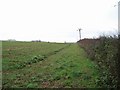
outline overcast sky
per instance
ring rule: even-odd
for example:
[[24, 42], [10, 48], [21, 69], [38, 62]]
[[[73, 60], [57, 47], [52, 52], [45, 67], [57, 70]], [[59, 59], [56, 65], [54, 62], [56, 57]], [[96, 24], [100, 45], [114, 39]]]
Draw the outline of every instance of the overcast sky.
[[114, 5], [117, 5], [119, 0], [0, 0], [0, 40], [2, 40], [13, 39], [26, 41], [37, 40], [56, 42], [65, 42], [63, 41], [71, 42], [75, 42], [79, 39], [78, 28], [82, 28], [82, 38], [87, 38], [98, 37], [99, 35], [104, 33], [109, 34], [117, 32], [118, 26], [118, 6], [114, 7]]

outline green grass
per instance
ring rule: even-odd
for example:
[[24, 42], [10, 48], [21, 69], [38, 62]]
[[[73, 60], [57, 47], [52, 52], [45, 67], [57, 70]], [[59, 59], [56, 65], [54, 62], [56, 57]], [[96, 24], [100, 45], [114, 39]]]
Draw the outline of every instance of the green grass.
[[47, 44], [49, 43], [40, 42], [42, 43], [36, 42], [3, 42], [3, 70], [13, 69], [17, 69], [25, 66], [24, 65], [25, 63], [29, 63], [28, 64], [33, 62], [36, 60], [32, 60], [36, 57], [40, 59], [44, 59], [42, 58], [45, 57], [50, 54], [66, 46], [67, 46], [67, 44], [63, 44], [51, 43]]
[[[3, 42], [3, 87], [19, 87], [36, 88], [34, 87], [43, 88], [47, 87], [50, 88], [69, 88], [73, 87], [78, 88], [86, 87], [84, 88], [97, 87], [97, 79], [99, 76], [99, 72], [97, 68], [98, 68], [96, 64], [87, 58], [85, 53], [83, 49], [81, 48], [76, 44], [67, 44], [47, 43], [42, 43], [28, 42], [30, 43], [22, 42]], [[40, 55], [42, 56], [46, 55], [47, 58], [44, 58], [44, 60], [28, 65], [27, 66], [20, 69], [16, 69], [15, 66], [15, 64], [19, 64], [29, 60], [34, 56], [38, 56], [36, 55]], [[9, 56], [9, 51], [6, 50], [11, 49], [11, 56]], [[10, 68], [11, 66], [12, 64], [14, 67], [15, 68]]]

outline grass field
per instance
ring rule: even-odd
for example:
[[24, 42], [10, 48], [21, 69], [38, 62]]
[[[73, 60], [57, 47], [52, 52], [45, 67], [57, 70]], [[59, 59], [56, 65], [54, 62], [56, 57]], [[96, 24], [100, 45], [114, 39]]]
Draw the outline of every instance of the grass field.
[[93, 62], [89, 59], [87, 58], [86, 54], [82, 48], [76, 43], [71, 44], [69, 43], [55, 43], [37, 42], [2, 42], [3, 48], [3, 53], [2, 57], [3, 57], [2, 61], [3, 75], [3, 87], [7, 87], [20, 88], [20, 87], [27, 88], [71, 88], [69, 87], [78, 88], [84, 88], [82, 87], [88, 88], [93, 87], [97, 87], [97, 79], [99, 76], [98, 66]]

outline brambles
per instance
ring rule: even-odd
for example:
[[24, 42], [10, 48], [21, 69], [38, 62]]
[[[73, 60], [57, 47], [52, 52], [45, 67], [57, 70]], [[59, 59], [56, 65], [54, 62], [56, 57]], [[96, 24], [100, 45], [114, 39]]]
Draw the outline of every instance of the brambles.
[[80, 45], [85, 49], [89, 57], [97, 63], [100, 68], [99, 70], [101, 71], [101, 76], [98, 81], [99, 81], [98, 84], [99, 86], [104, 87], [117, 87], [117, 74], [118, 74], [117, 70], [117, 66], [118, 62], [117, 64], [118, 54], [118, 39], [115, 35], [114, 37], [110, 36], [101, 36], [100, 38], [96, 39], [90, 39], [79, 41]]

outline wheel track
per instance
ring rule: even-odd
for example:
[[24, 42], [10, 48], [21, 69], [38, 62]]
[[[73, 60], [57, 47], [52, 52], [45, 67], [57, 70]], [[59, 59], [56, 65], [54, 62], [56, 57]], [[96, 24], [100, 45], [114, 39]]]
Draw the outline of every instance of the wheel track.
[[41, 61], [43, 61], [49, 57], [56, 54], [65, 49], [69, 47], [70, 47], [71, 44], [69, 44], [59, 49], [45, 55], [32, 57], [34, 58], [33, 59], [28, 61], [29, 62], [25, 62], [21, 64], [20, 63], [18, 68], [17, 66], [17, 69], [24, 69], [22, 68], [29, 66], [27, 65], [32, 65], [33, 63], [37, 63]]

